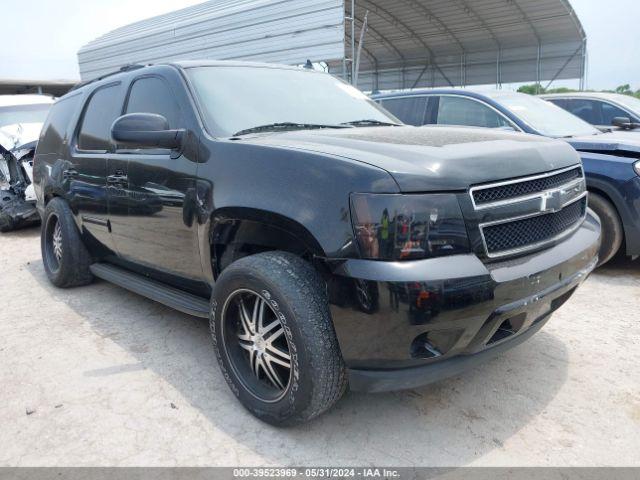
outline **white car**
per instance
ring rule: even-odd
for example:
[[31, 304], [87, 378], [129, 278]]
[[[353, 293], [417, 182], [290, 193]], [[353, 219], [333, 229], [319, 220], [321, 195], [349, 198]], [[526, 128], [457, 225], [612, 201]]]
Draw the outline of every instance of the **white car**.
[[50, 108], [54, 101], [52, 97], [41, 95], [0, 95], [0, 231], [11, 230], [20, 226], [37, 222], [38, 216], [35, 207], [35, 195], [32, 183], [32, 163], [35, 146]]
[[640, 99], [627, 95], [599, 92], [575, 92], [571, 93], [540, 95], [542, 99], [549, 101], [566, 110], [603, 131], [608, 131], [618, 129], [640, 132]]

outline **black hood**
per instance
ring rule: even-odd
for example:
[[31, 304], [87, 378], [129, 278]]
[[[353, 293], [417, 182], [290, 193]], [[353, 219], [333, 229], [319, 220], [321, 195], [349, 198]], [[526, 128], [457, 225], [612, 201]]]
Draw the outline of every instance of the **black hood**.
[[281, 148], [291, 148], [338, 156], [366, 163], [384, 169], [392, 175], [402, 191], [413, 192], [465, 190], [472, 185], [545, 172], [581, 163], [578, 154], [566, 143], [537, 136], [482, 129], [459, 127], [379, 127], [344, 129], [310, 130], [245, 137], [244, 141]]

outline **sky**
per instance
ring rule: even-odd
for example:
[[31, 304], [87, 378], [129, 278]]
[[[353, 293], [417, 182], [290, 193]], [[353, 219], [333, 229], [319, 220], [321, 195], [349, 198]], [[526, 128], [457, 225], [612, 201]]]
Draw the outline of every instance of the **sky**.
[[[199, 3], [203, 0], [0, 0], [0, 17], [2, 21], [2, 40], [0, 44], [0, 78], [43, 79], [79, 79], [76, 53], [82, 45], [118, 27], [140, 20]], [[589, 38], [588, 61], [588, 89], [611, 89], [628, 82], [635, 89], [640, 89], [640, 31], [637, 24], [640, 17], [640, 0], [570, 0], [583, 24]], [[577, 86], [577, 82], [557, 82], [554, 86]]]

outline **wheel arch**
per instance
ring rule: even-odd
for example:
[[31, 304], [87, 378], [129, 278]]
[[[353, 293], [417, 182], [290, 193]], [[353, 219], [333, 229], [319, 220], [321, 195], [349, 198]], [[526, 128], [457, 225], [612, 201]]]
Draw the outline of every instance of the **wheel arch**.
[[599, 184], [588, 184], [587, 189], [589, 193], [593, 193], [598, 195], [609, 202], [613, 207], [619, 219], [622, 226], [623, 236], [621, 250], [627, 251], [628, 226], [628, 224], [625, 220], [626, 211], [620, 207], [620, 201], [617, 197], [616, 193], [610, 193], [608, 188], [606, 186]]
[[259, 209], [242, 207], [225, 207], [214, 211], [211, 216], [208, 240], [208, 251], [210, 263], [214, 279], [233, 262], [245, 256], [263, 252], [277, 250], [292, 253], [313, 262], [316, 257], [325, 257], [325, 252], [317, 240], [310, 231], [296, 220], [274, 212]]

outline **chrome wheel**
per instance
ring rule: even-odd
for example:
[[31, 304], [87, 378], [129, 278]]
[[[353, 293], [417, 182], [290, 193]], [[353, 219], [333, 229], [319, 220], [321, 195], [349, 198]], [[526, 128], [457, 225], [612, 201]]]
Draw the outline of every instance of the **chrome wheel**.
[[259, 294], [250, 290], [243, 289], [232, 293], [226, 301], [222, 314], [223, 336], [227, 353], [234, 369], [249, 391], [255, 396], [264, 401], [277, 401], [286, 393], [291, 377], [291, 356], [289, 344], [282, 324], [278, 316], [267, 300], [269, 293]]
[[62, 258], [62, 232], [60, 222], [56, 221], [52, 238], [52, 242], [53, 252], [57, 261], [60, 262]]
[[62, 226], [60, 220], [56, 214], [52, 214], [47, 218], [44, 230], [45, 239], [44, 250], [44, 259], [48, 266], [51, 272], [58, 272], [62, 263], [63, 249], [63, 243]]

